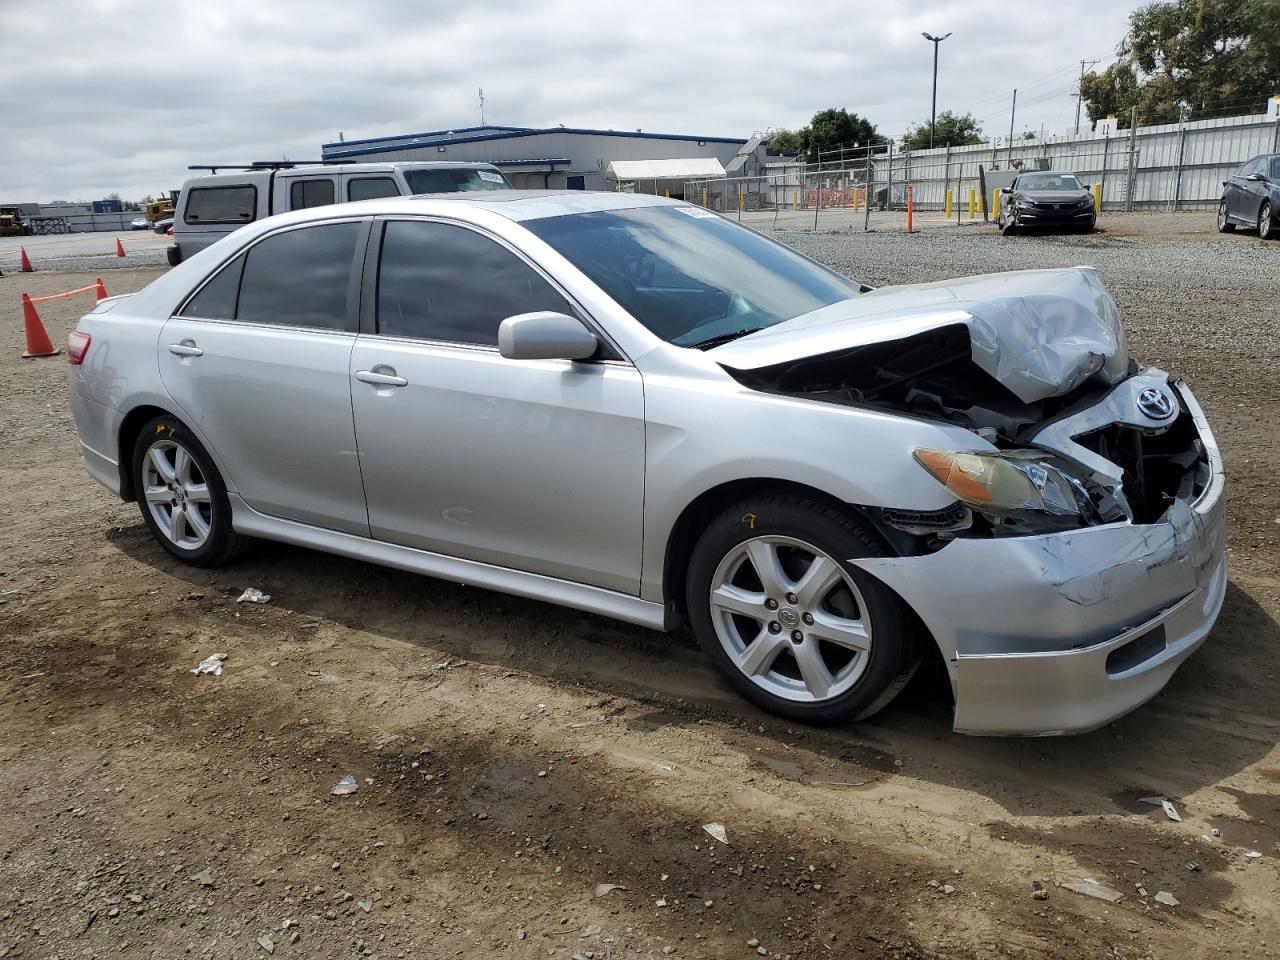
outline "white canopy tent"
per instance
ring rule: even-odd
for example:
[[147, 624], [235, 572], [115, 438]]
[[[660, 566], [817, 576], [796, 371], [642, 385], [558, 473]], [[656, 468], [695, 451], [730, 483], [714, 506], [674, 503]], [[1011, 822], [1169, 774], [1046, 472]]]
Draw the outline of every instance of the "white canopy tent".
[[725, 177], [725, 171], [719, 160], [712, 158], [689, 158], [684, 159], [633, 160], [616, 160], [611, 162], [606, 171], [606, 180], [615, 182], [615, 189], [625, 192], [650, 192], [644, 188], [650, 188], [655, 195], [669, 190], [676, 195], [683, 195], [685, 181]]

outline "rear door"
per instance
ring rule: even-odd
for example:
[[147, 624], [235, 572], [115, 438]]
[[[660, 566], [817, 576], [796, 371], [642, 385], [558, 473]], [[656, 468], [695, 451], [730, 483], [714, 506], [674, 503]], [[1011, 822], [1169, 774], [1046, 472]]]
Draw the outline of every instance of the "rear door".
[[352, 399], [372, 536], [377, 539], [635, 594], [639, 591], [645, 452], [643, 389], [638, 370], [608, 349], [595, 362], [507, 360], [497, 350], [497, 327], [506, 316], [537, 310], [577, 312], [561, 291], [513, 249], [489, 235], [458, 224], [423, 219], [386, 221], [380, 240], [375, 234], [366, 271], [365, 327], [351, 355]]
[[1249, 188], [1250, 185], [1246, 178], [1254, 169], [1257, 162], [1257, 157], [1241, 165], [1228, 179], [1224, 186], [1228, 212], [1231, 217], [1235, 219], [1248, 222], [1255, 218], [1248, 213]]
[[368, 526], [355, 442], [348, 369], [358, 321], [359, 270], [369, 229], [368, 220], [346, 219], [296, 227], [267, 235], [225, 265], [195, 292], [166, 324], [158, 342], [159, 366], [164, 386], [225, 471], [230, 487], [260, 513], [367, 536]]
[[277, 204], [277, 212], [290, 211], [334, 204], [338, 201], [338, 175], [315, 176], [309, 175], [293, 177], [278, 177], [282, 203]]

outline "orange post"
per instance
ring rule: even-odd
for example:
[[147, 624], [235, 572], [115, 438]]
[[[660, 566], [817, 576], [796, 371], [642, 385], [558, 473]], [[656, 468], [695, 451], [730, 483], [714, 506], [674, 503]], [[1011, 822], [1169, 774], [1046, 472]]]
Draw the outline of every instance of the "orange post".
[[907, 193], [907, 211], [906, 230], [909, 234], [913, 232], [913, 193], [912, 186], [908, 185], [906, 189]]
[[33, 268], [25, 247], [20, 247], [20, 252], [21, 272], [33, 272]]
[[96, 279], [95, 286], [95, 295], [97, 300], [101, 300], [106, 299], [108, 295], [102, 280], [100, 277]]
[[55, 350], [28, 294], [23, 292], [22, 298], [26, 348], [22, 356], [26, 358], [33, 358], [54, 355], [60, 351]]
[[117, 238], [117, 249], [116, 253], [117, 257], [125, 257], [126, 255], [125, 251], [119, 238]]

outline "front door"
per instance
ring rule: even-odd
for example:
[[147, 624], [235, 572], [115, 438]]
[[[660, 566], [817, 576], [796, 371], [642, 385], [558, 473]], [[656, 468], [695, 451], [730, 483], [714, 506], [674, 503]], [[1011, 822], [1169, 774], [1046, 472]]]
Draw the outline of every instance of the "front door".
[[643, 391], [638, 371], [612, 354], [591, 362], [506, 360], [497, 352], [497, 328], [506, 316], [537, 310], [575, 311], [562, 295], [520, 256], [491, 237], [459, 225], [427, 220], [387, 221], [380, 248], [374, 333], [359, 336], [351, 356], [352, 400], [372, 537], [436, 552], [636, 594], [639, 588], [644, 468]]
[[355, 442], [348, 369], [358, 315], [356, 277], [368, 225], [364, 221], [352, 220], [293, 229], [267, 236], [224, 267], [168, 320], [158, 341], [158, 359], [163, 384], [223, 471], [230, 488], [261, 513], [367, 536], [368, 526]]

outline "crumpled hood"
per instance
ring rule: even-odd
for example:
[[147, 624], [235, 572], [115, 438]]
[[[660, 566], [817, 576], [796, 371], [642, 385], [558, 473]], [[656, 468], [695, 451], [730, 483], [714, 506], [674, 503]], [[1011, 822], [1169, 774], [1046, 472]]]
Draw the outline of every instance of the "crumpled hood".
[[1086, 191], [1080, 190], [1058, 190], [1054, 191], [1036, 190], [1017, 190], [1016, 196], [1034, 203], [1078, 203], [1089, 198], [1090, 194]]
[[1128, 371], [1129, 357], [1115, 302], [1091, 266], [1001, 273], [923, 284], [885, 287], [809, 313], [713, 349], [707, 354], [723, 366], [739, 370], [749, 370], [905, 337], [957, 323], [968, 326], [974, 362], [1026, 403], [1066, 394], [1093, 376], [1108, 385], [1121, 381]]

